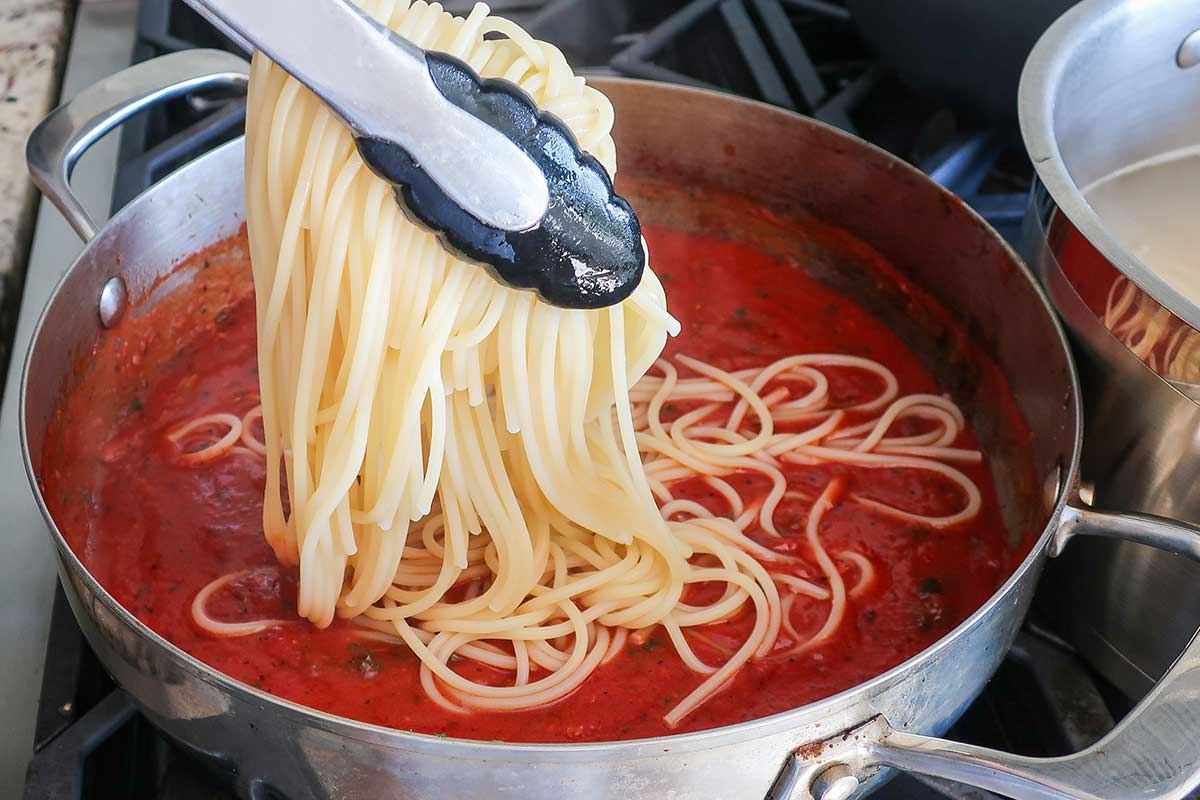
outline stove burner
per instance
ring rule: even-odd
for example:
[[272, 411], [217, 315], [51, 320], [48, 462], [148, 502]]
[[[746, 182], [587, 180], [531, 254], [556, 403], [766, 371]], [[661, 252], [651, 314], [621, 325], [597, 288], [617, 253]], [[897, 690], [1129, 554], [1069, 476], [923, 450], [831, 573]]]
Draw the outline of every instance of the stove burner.
[[[514, 19], [534, 35], [557, 44], [580, 72], [651, 78], [729, 91], [803, 113], [865, 138], [911, 162], [960, 195], [1012, 241], [1018, 234], [1032, 172], [1012, 132], [964, 127], [953, 110], [912, 92], [876, 63], [859, 38], [844, 1], [829, 0], [491, 0], [492, 11]], [[180, 749], [155, 730], [108, 677], [85, 642], [60, 590], [54, 606], [34, 749], [24, 796], [28, 800], [47, 798], [147, 800], [282, 800], [247, 776], [235, 776]], [[1037, 625], [1027, 624], [993, 681], [948, 735], [952, 738], [1027, 755], [1050, 756], [1074, 752], [1099, 739], [1128, 708], [1126, 701], [1094, 677], [1068, 647]], [[246, 107], [242, 98], [206, 96], [183, 99], [157, 108], [124, 127], [113, 204], [117, 208], [180, 165], [241, 134]], [[141, 0], [134, 61], [193, 47], [235, 48], [179, 0]], [[994, 795], [938, 780], [900, 775], [874, 795], [882, 800], [989, 800]], [[468, 13], [475, 0], [448, 0], [443, 4], [452, 13]]]

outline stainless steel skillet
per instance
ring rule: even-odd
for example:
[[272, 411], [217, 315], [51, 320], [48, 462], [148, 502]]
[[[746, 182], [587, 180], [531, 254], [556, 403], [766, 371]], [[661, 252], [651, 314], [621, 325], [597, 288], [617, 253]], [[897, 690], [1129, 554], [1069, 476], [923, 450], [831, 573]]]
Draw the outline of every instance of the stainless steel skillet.
[[[859, 250], [799, 243], [797, 266], [856, 298], [894, 328], [929, 365], [967, 411], [986, 448], [1012, 532], [1036, 531], [1036, 545], [1014, 574], [981, 609], [930, 648], [881, 676], [828, 699], [771, 717], [715, 730], [650, 740], [584, 745], [513, 745], [444, 739], [361, 724], [282, 701], [215, 672], [150, 631], [112, 599], [72, 553], [38, 493], [45, 428], [78, 363], [120, 318], [130, 298], [146, 297], [160, 278], [191, 253], [236, 232], [244, 220], [242, 142], [232, 142], [165, 178], [101, 227], [91, 225], [67, 187], [71, 166], [88, 144], [148, 103], [209, 86], [243, 85], [245, 63], [213, 51], [191, 51], [142, 64], [88, 90], [47, 119], [29, 142], [30, 167], [40, 184], [89, 243], [53, 294], [35, 332], [22, 383], [21, 439], [33, 493], [47, 520], [62, 580], [80, 624], [104, 664], [153, 722], [190, 749], [235, 768], [249, 796], [261, 797], [267, 786], [288, 798], [608, 798], [835, 798], [869, 792], [895, 767], [958, 779], [1020, 798], [1180, 798], [1200, 782], [1200, 644], [1193, 643], [1152, 695], [1111, 736], [1083, 753], [1061, 759], [1029, 760], [936, 739], [970, 703], [999, 663], [1028, 607], [1042, 564], [1080, 533], [1132, 539], [1200, 559], [1200, 530], [1155, 518], [1099, 512], [1074, 505], [1081, 434], [1077, 380], [1062, 333], [1027, 270], [996, 234], [958, 200], [903, 163], [837, 130], [775, 108], [696, 89], [609, 79], [596, 82], [615, 103], [622, 175], [643, 220], [738, 234], [745, 222], [704, 204], [658, 202], [654, 184], [739, 192], [782, 218], [809, 217], [842, 229], [889, 259], [911, 282], [957, 314], [965, 330], [1000, 366], [1032, 436], [1006, 417], [997, 388], [965, 358], [961, 339], [876, 272]], [[1033, 462], [1034, 481], [1015, 465], [1027, 457]]]

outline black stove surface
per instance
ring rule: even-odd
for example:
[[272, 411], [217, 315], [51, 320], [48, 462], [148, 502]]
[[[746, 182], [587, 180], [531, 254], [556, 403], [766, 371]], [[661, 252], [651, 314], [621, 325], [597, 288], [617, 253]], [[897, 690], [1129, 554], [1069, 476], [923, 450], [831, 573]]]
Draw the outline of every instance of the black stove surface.
[[[1018, 234], [1032, 173], [1013, 131], [974, 128], [941, 102], [915, 94], [876, 63], [859, 39], [844, 3], [819, 0], [493, 0], [492, 10], [518, 21], [532, 33], [559, 46], [580, 73], [619, 74], [688, 83], [730, 91], [804, 113], [859, 135], [915, 164], [967, 200], [1010, 240]], [[121, 798], [125, 800], [190, 800], [246, 797], [236, 776], [195, 760], [153, 729], [103, 671], [85, 642], [60, 591], [54, 609], [36, 736], [24, 798]], [[1036, 624], [1028, 623], [993, 681], [948, 735], [952, 738], [1026, 755], [1051, 756], [1076, 751], [1100, 738], [1126, 710], [1124, 702], [1100, 683], [1069, 648]], [[183, 163], [241, 134], [246, 106], [241, 98], [207, 96], [174, 101], [152, 110], [124, 129], [113, 204], [115, 209]], [[135, 61], [191, 47], [236, 48], [178, 0], [141, 0]], [[884, 800], [985, 800], [993, 795], [955, 785], [901, 775], [874, 795]], [[446, 9], [465, 14], [473, 3], [449, 0]], [[274, 797], [268, 790], [255, 790], [254, 800]]]

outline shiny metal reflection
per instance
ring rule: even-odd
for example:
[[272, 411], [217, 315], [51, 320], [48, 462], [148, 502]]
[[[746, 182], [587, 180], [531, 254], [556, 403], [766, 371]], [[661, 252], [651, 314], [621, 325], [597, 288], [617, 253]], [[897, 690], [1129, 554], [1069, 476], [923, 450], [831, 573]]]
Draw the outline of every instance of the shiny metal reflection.
[[1176, 55], [1176, 65], [1184, 70], [1195, 66], [1200, 63], [1200, 29], [1197, 29], [1188, 35], [1181, 44]]
[[106, 328], [111, 328], [122, 318], [127, 307], [128, 293], [123, 279], [119, 276], [114, 276], [105, 282], [101, 290], [98, 307], [98, 311], [101, 323]]

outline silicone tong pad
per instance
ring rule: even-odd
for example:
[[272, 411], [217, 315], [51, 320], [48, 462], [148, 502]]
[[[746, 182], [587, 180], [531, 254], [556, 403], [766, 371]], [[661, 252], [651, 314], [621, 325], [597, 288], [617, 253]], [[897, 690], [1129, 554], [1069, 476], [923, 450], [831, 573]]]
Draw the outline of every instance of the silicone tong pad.
[[376, 138], [358, 138], [357, 145], [366, 165], [394, 185], [397, 199], [412, 219], [437, 232], [450, 250], [487, 268], [494, 278], [509, 287], [532, 290], [548, 303], [567, 308], [598, 308], [614, 305], [629, 296], [640, 281], [646, 258], [638, 220], [626, 200], [616, 195], [607, 172], [595, 158], [581, 150], [570, 130], [553, 115], [540, 112], [528, 94], [508, 81], [480, 78], [471, 68], [451, 56], [431, 52], [426, 55], [429, 71], [440, 92], [452, 103], [499, 130], [531, 158], [546, 176], [550, 205], [541, 223], [530, 230], [514, 232], [485, 225], [450, 199], [401, 146]]

